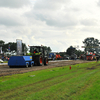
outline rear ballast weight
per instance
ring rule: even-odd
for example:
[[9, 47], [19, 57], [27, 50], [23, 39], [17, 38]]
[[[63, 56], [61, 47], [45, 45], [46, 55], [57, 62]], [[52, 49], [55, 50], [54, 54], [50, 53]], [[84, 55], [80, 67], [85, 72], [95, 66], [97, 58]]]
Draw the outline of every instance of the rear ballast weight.
[[32, 61], [32, 56], [11, 56], [8, 62], [8, 66], [11, 68], [15, 67], [19, 67], [23, 66], [28, 67], [32, 67], [34, 65], [34, 61]]

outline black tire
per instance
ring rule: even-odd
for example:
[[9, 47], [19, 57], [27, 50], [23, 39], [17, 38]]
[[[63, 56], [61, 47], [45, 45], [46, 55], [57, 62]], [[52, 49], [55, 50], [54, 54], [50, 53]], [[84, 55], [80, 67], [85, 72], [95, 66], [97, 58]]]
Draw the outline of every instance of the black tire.
[[35, 62], [38, 66], [42, 66], [43, 64], [43, 57], [41, 56], [37, 56], [36, 58], [36, 62]]
[[39, 55], [35, 55], [34, 57], [33, 55], [34, 66], [38, 66], [39, 60]]
[[44, 61], [44, 65], [48, 65], [48, 58], [45, 58]]
[[41, 56], [40, 55], [38, 65], [41, 66], [43, 65], [43, 57]]
[[42, 66], [44, 61], [42, 55], [35, 55], [34, 57], [33, 55], [33, 60], [31, 61], [34, 61], [34, 66]]
[[9, 66], [9, 68], [13, 68], [13, 66]]
[[35, 65], [32, 63], [31, 66], [32, 67]]
[[28, 68], [28, 62], [26, 65], [26, 68]]

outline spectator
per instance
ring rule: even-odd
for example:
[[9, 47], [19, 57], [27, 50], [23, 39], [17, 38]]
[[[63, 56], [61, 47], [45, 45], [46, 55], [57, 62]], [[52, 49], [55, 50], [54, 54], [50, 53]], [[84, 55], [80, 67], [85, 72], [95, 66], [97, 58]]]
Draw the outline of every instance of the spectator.
[[96, 56], [96, 60], [98, 61], [99, 60], [99, 56]]

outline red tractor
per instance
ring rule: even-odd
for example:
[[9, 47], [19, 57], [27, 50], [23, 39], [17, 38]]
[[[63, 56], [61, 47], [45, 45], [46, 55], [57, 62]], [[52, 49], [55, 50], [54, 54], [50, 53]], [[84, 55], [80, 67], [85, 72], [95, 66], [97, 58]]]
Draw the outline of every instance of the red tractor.
[[63, 58], [59, 55], [61, 54], [56, 54], [56, 58], [54, 59], [61, 60]]
[[91, 52], [90, 52], [86, 54], [86, 59], [89, 60], [94, 60], [95, 58], [95, 54], [94, 54]]

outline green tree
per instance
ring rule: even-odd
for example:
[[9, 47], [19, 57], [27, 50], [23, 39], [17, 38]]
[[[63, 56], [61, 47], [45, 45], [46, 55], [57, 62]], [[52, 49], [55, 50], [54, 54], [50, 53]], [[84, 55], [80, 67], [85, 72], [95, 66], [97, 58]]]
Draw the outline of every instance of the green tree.
[[76, 54], [78, 57], [82, 54], [84, 54], [84, 51], [79, 50], [75, 50], [77, 49], [72, 46], [70, 46], [66, 51], [66, 52], [70, 57], [72, 54]]
[[99, 40], [92, 37], [84, 39], [83, 44], [84, 42], [85, 48], [85, 52], [90, 52], [97, 53], [98, 55], [99, 51], [99, 44], [100, 44]]
[[5, 43], [3, 40], [0, 40], [0, 46], [3, 46]]
[[83, 54], [84, 54], [84, 51], [78, 50], [76, 50], [76, 54], [78, 57]]
[[49, 54], [51, 51], [52, 51], [50, 47], [44, 46], [44, 49], [48, 51]]
[[[9, 42], [7, 45], [9, 46], [10, 44], [10, 50], [13, 51], [13, 50], [17, 51], [17, 43], [13, 42]], [[22, 51], [23, 53], [25, 49], [28, 50], [27, 47], [25, 43], [22, 43]]]
[[[10, 46], [10, 51], [17, 51], [17, 43], [15, 42], [9, 42], [5, 44], [6, 43], [2, 40], [0, 40], [0, 46], [2, 46], [2, 50], [3, 52], [7, 52]], [[28, 49], [25, 43], [22, 43], [22, 51], [23, 53], [25, 49], [26, 51], [26, 53]]]
[[70, 57], [74, 52], [75, 54], [76, 49], [72, 46], [70, 46], [66, 51], [66, 52]]

